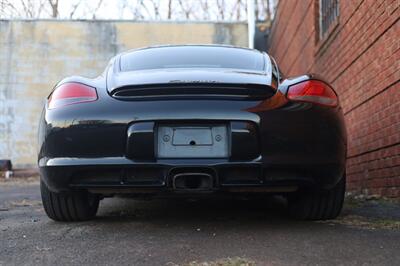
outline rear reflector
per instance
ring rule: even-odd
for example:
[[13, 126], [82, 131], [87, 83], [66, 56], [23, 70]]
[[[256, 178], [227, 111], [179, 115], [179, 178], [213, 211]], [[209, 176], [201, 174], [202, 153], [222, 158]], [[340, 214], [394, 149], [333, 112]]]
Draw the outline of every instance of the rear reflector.
[[287, 94], [287, 98], [292, 101], [296, 101], [313, 103], [332, 107], [337, 106], [338, 102], [337, 96], [331, 87], [325, 83], [321, 81], [315, 80], [309, 80], [290, 86]]
[[56, 88], [50, 96], [48, 102], [48, 108], [51, 109], [63, 106], [80, 103], [91, 102], [97, 100], [97, 93], [95, 88], [90, 86], [85, 85], [80, 83], [64, 83]]

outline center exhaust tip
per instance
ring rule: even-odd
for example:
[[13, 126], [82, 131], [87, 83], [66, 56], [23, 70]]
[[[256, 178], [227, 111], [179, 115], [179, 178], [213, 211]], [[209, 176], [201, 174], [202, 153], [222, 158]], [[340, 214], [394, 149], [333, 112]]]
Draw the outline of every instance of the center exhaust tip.
[[211, 175], [206, 173], [194, 173], [188, 172], [190, 173], [180, 173], [173, 176], [173, 185], [174, 189], [181, 190], [208, 190], [212, 188], [213, 184], [213, 179]]

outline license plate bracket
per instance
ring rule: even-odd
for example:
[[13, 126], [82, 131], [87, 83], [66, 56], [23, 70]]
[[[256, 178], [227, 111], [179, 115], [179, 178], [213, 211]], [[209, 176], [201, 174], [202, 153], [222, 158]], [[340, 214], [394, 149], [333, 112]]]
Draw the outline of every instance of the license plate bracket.
[[160, 158], [228, 158], [228, 131], [226, 125], [159, 125], [157, 131], [157, 157]]

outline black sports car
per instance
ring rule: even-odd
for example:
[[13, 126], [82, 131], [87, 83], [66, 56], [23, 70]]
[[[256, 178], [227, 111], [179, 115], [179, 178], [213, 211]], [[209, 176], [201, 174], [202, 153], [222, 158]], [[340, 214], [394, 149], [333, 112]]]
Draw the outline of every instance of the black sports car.
[[42, 201], [47, 215], [54, 220], [63, 221], [88, 220], [96, 215], [100, 199], [118, 194], [128, 194], [132, 196], [183, 196], [190, 197], [216, 194], [243, 195], [267, 193], [279, 194], [287, 197], [290, 214], [301, 219], [331, 219], [338, 215], [342, 207], [345, 189], [346, 136], [343, 115], [336, 94], [329, 84], [311, 74], [283, 80], [275, 60], [265, 53], [250, 49], [211, 45], [183, 45], [144, 48], [119, 54], [112, 59], [101, 76], [91, 79], [76, 76], [66, 78], [57, 84], [48, 98], [40, 120], [38, 165], [40, 169]]

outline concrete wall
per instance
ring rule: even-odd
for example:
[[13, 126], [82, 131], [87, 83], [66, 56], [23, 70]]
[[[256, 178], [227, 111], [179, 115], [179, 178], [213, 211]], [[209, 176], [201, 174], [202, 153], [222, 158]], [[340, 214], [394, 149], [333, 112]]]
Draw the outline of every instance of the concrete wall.
[[296, 75], [307, 72], [319, 73], [332, 84], [338, 93], [344, 111], [348, 135], [347, 185], [348, 190], [370, 194], [375, 194], [400, 198], [400, 20], [400, 0], [352, 1], [339, 1], [339, 17], [324, 37], [320, 37], [319, 24], [319, 1], [311, 0], [294, 1], [290, 0], [280, 0], [270, 38], [270, 51], [286, 75]]
[[96, 77], [104, 68], [108, 60], [118, 52], [139, 47], [161, 44], [181, 44], [194, 43], [209, 44], [214, 43], [247, 46], [247, 25], [239, 23], [166, 23], [146, 22], [138, 23], [123, 21], [58, 21], [0, 21], [0, 159], [10, 158], [16, 166], [30, 166], [36, 163], [37, 142], [36, 138], [38, 121], [46, 97], [56, 82], [66, 76], [77, 74], [90, 77]]

